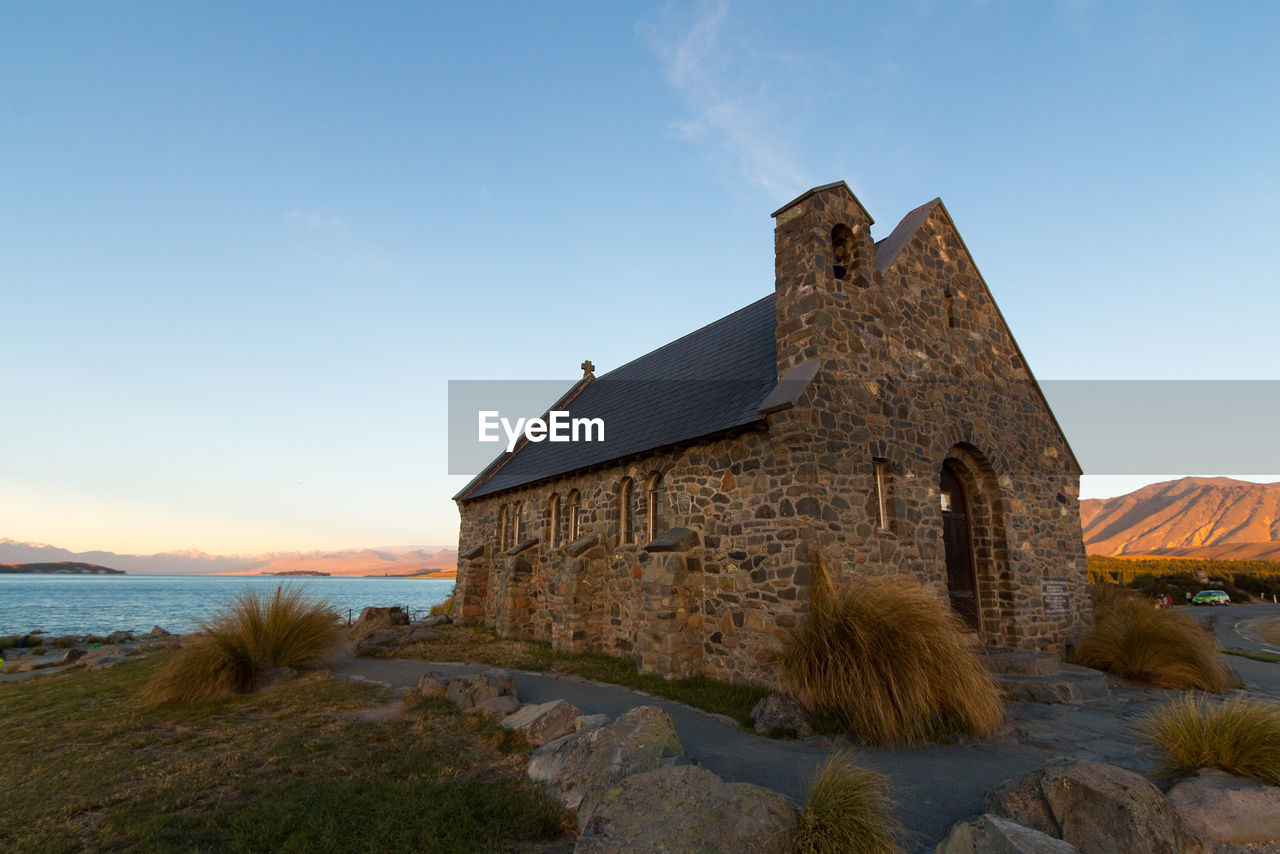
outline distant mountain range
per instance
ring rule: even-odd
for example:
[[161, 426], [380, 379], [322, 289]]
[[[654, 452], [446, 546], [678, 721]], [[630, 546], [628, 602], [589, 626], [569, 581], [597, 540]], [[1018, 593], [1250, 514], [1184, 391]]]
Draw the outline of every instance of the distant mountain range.
[[325, 572], [333, 576], [404, 575], [456, 569], [457, 550], [449, 547], [406, 546], [334, 551], [280, 552], [255, 555], [212, 555], [197, 551], [179, 551], [148, 555], [118, 554], [106, 551], [73, 552], [49, 545], [0, 538], [0, 563], [47, 563], [72, 561], [96, 564], [131, 573], [150, 574], [252, 574], [309, 571]]
[[1089, 499], [1080, 501], [1085, 547], [1089, 554], [1116, 556], [1134, 555], [1203, 558], [1280, 560], [1280, 483], [1251, 483], [1223, 477], [1207, 478], [1191, 477], [1149, 485], [1129, 494], [1109, 499]]

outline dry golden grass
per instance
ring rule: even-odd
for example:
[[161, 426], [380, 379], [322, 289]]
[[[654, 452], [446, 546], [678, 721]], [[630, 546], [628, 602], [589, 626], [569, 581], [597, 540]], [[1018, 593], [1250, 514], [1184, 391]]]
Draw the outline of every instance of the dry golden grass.
[[299, 589], [281, 587], [269, 596], [252, 592], [237, 597], [231, 606], [200, 625], [201, 633], [189, 641], [179, 653], [172, 657], [149, 684], [147, 694], [155, 702], [188, 702], [212, 700], [233, 693], [253, 690], [262, 674], [272, 667], [312, 667], [322, 662], [336, 647], [341, 637], [337, 614], [327, 603], [310, 598]]
[[429, 615], [447, 615], [452, 616], [455, 612], [455, 601], [453, 597], [430, 607]]
[[858, 577], [834, 584], [820, 558], [813, 574], [811, 610], [805, 622], [791, 634], [782, 654], [781, 671], [784, 685], [822, 726], [836, 725], [870, 744], [902, 745], [929, 741], [957, 731], [987, 738], [997, 732], [1005, 719], [998, 691], [977, 656], [970, 635], [965, 633], [959, 620], [936, 596], [911, 580], [900, 576]]
[[1095, 604], [1095, 629], [1076, 648], [1074, 658], [1076, 663], [1119, 676], [1163, 687], [1222, 692], [1233, 686], [1233, 677], [1222, 659], [1216, 639], [1188, 616], [1171, 609], [1157, 609], [1143, 601], [1119, 597], [1112, 599], [1099, 599]]
[[1260, 629], [1260, 634], [1266, 641], [1271, 643], [1280, 644], [1280, 618], [1268, 620], [1261, 624]]
[[902, 850], [897, 840], [902, 833], [902, 827], [894, 815], [888, 779], [882, 773], [856, 766], [848, 755], [839, 753], [832, 756], [815, 777], [809, 787], [797, 830], [796, 853], [801, 854], [896, 854]]
[[1159, 745], [1162, 751], [1157, 773], [1167, 779], [1187, 776], [1204, 767], [1215, 768], [1237, 776], [1247, 777], [1273, 785], [1280, 785], [1280, 704], [1269, 701], [1252, 700], [1238, 695], [1221, 702], [1203, 695], [1187, 694], [1151, 711], [1141, 723], [1141, 731]]

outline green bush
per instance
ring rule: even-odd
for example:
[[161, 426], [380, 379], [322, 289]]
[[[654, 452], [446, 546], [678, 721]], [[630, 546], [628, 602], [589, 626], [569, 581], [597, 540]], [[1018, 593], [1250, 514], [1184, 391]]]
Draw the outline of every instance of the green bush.
[[238, 597], [229, 608], [200, 625], [201, 633], [174, 655], [150, 684], [148, 696], [158, 702], [211, 700], [235, 692], [252, 691], [265, 670], [277, 667], [305, 668], [317, 665], [335, 649], [341, 638], [338, 615], [328, 604], [310, 599], [298, 588], [279, 588], [269, 597], [251, 592]]
[[1151, 711], [1140, 724], [1140, 731], [1158, 745], [1162, 752], [1157, 770], [1160, 776], [1171, 779], [1190, 775], [1200, 768], [1215, 768], [1233, 775], [1251, 778], [1272, 785], [1280, 785], [1280, 705], [1273, 701], [1254, 700], [1238, 695], [1224, 701], [1218, 701], [1202, 695], [1187, 694]]
[[810, 784], [797, 830], [796, 853], [801, 854], [893, 854], [902, 850], [897, 841], [903, 829], [894, 815], [888, 779], [881, 773], [856, 766], [847, 754], [836, 754], [829, 759]]
[[958, 617], [933, 593], [903, 576], [858, 576], [836, 585], [828, 575], [820, 558], [811, 579], [811, 606], [806, 620], [790, 633], [780, 660], [783, 686], [800, 701], [812, 718], [825, 728], [833, 724], [869, 743], [896, 745], [924, 742], [960, 731], [985, 738], [997, 732], [1005, 719], [998, 691], [975, 652], [972, 636], [965, 631]]

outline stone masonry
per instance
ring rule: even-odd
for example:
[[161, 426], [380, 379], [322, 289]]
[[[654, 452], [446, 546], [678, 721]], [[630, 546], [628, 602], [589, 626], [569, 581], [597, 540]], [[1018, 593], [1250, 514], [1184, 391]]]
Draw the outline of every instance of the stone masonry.
[[1079, 467], [945, 207], [937, 199], [910, 213], [888, 238], [873, 244], [868, 213], [842, 182], [808, 192], [775, 214], [775, 335], [778, 388], [762, 403], [760, 421], [724, 435], [704, 437], [473, 498], [492, 469], [457, 496], [462, 519], [456, 600], [462, 621], [491, 627], [504, 636], [548, 640], [558, 649], [632, 657], [642, 670], [674, 678], [703, 674], [719, 679], [768, 685], [776, 683], [773, 657], [808, 609], [810, 570], [819, 552], [836, 574], [900, 572], [934, 589], [947, 602], [948, 586], [939, 478], [945, 463], [964, 486], [978, 638], [985, 645], [1060, 652], [1089, 629], [1091, 618], [1078, 507]]

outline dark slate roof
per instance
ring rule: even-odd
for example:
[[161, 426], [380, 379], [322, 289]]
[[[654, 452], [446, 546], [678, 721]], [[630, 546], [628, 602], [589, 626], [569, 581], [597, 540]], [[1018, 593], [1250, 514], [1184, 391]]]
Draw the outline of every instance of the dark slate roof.
[[605, 442], [523, 443], [495, 470], [478, 478], [455, 497], [465, 501], [633, 455], [741, 428], [764, 420], [758, 409], [776, 383], [775, 298], [773, 294], [612, 371], [587, 384], [566, 408], [574, 418], [603, 418], [605, 425]]
[[[469, 500], [604, 463], [764, 422], [759, 409], [776, 384], [775, 297], [771, 295], [587, 383], [566, 408], [574, 418], [602, 418], [606, 425], [604, 442], [526, 443], [500, 458], [454, 497]], [[936, 198], [908, 213], [890, 235], [875, 244], [877, 264], [884, 272], [941, 201]]]

